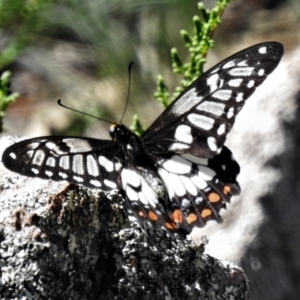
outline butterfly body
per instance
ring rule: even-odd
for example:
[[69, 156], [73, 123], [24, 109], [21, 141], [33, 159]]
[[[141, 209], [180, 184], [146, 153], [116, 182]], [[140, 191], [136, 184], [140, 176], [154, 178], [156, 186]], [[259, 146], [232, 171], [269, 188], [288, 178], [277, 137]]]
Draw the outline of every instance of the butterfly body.
[[[208, 71], [191, 84], [158, 118], [143, 134], [140, 138], [123, 124], [113, 124], [110, 128], [111, 141], [79, 137], [41, 137], [23, 141], [9, 147], [3, 154], [3, 163], [10, 170], [29, 176], [55, 180], [62, 180], [104, 190], [118, 189], [124, 194], [128, 208], [140, 222], [147, 222], [157, 229], [161, 227], [172, 233], [183, 232], [188, 233], [195, 227], [202, 227], [211, 219], [221, 222], [219, 212], [233, 196], [241, 193], [237, 179], [240, 169], [231, 152], [224, 144], [228, 133], [232, 128], [235, 118], [247, 99], [276, 67], [283, 54], [283, 46], [275, 42], [266, 42], [246, 49], [230, 57]], [[156, 182], [162, 192], [155, 188]]]

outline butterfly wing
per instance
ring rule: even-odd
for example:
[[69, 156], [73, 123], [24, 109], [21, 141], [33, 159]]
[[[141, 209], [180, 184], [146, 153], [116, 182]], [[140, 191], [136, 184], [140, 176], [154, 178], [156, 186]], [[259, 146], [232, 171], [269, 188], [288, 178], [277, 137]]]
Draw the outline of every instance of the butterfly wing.
[[122, 167], [122, 163], [119, 157], [119, 147], [118, 143], [112, 141], [87, 138], [65, 137], [55, 137], [47, 136], [25, 140], [11, 146], [4, 151], [2, 160], [5, 167], [15, 172], [28, 176], [55, 180], [59, 181], [64, 180], [73, 183], [81, 184], [91, 188], [99, 188], [103, 190], [109, 190], [120, 187], [120, 181], [118, 173]]
[[[145, 170], [141, 171], [132, 166], [127, 166], [122, 169], [121, 173], [122, 183], [122, 187], [125, 193], [127, 199], [126, 204], [129, 208], [132, 213], [135, 217], [140, 223], [148, 222], [153, 228], [157, 229], [162, 228], [166, 228], [170, 232], [175, 231], [178, 229], [175, 223], [170, 219], [166, 209], [157, 193], [154, 190], [147, 178], [149, 174], [146, 173], [150, 170]], [[155, 179], [155, 176], [151, 178], [152, 185]]]
[[284, 49], [282, 44], [275, 42], [269, 42], [256, 45], [237, 53], [218, 64], [205, 73], [187, 88], [158, 118], [145, 132], [142, 136], [142, 140], [152, 152], [159, 153], [173, 152], [180, 153], [189, 153], [199, 157], [208, 158], [214, 156], [223, 145], [227, 135], [234, 123], [236, 116], [243, 106], [248, 98], [252, 95], [255, 90], [277, 66], [283, 54]]
[[[156, 229], [164, 228], [170, 233], [190, 233], [193, 227], [204, 227], [208, 220], [214, 219], [218, 222], [222, 221], [219, 211], [226, 206], [226, 202], [229, 202], [231, 196], [239, 193], [240, 189], [238, 184], [235, 180], [239, 170], [239, 166], [232, 158], [231, 151], [224, 146], [219, 154], [210, 159], [199, 158], [189, 154], [178, 155], [174, 154], [170, 157], [162, 158], [157, 158], [156, 171], [149, 169], [138, 169], [134, 166], [128, 165], [123, 168], [121, 172], [121, 176], [122, 188], [127, 198], [126, 205], [140, 223], [146, 222]], [[161, 183], [164, 187], [164, 192], [159, 192]]]
[[201, 158], [188, 154], [174, 155], [163, 159], [157, 160], [158, 169], [158, 173], [165, 185], [171, 203], [170, 208], [168, 213], [171, 219], [176, 223], [178, 228], [184, 229], [185, 232], [190, 232], [195, 227], [202, 227], [211, 219], [222, 222], [219, 212], [222, 208], [226, 208], [226, 203], [230, 201], [231, 197], [240, 193], [240, 188], [236, 178], [239, 172], [239, 165], [232, 157], [230, 150], [224, 146], [220, 152], [212, 158]]
[[152, 159], [156, 162], [158, 173], [167, 191], [170, 201], [168, 215], [179, 227], [189, 233], [194, 226], [203, 227], [210, 218], [219, 222], [223, 221], [219, 214], [220, 208], [225, 208], [231, 197], [240, 193], [240, 188], [236, 179], [240, 169], [238, 164], [234, 159], [229, 149], [223, 146], [227, 135], [233, 126], [236, 115], [256, 89], [277, 66], [283, 54], [283, 46], [275, 41], [256, 45], [240, 52], [226, 59], [205, 73], [187, 88], [157, 119], [141, 137]]

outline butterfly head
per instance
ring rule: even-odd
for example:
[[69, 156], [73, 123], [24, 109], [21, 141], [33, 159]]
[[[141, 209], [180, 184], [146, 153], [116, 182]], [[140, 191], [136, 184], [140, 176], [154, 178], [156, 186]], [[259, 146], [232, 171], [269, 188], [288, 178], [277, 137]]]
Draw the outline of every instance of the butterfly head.
[[124, 143], [128, 142], [129, 136], [130, 136], [130, 132], [128, 128], [125, 125], [121, 124], [111, 124], [109, 132], [111, 137], [113, 141], [118, 141], [122, 143]]

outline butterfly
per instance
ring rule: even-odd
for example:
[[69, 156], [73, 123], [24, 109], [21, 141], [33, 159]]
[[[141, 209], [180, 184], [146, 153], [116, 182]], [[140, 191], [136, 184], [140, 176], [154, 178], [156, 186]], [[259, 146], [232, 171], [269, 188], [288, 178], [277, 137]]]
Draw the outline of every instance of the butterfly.
[[12, 145], [5, 150], [2, 160], [5, 167], [15, 172], [28, 176], [56, 180], [62, 180], [105, 191], [117, 189], [124, 195], [127, 208], [139, 222], [145, 222], [155, 229], [165, 228], [169, 233], [190, 233], [194, 227], [202, 227], [210, 220], [223, 221], [219, 213], [233, 195], [241, 193], [237, 179], [240, 169], [231, 152], [224, 144], [227, 136], [233, 125], [237, 114], [256, 89], [277, 66], [284, 52], [283, 45], [277, 42], [266, 42], [252, 46], [229, 57], [206, 72], [185, 89], [140, 137], [122, 124], [111, 124], [109, 132], [112, 140], [102, 140], [82, 137], [52, 136], [41, 137], [25, 140]]

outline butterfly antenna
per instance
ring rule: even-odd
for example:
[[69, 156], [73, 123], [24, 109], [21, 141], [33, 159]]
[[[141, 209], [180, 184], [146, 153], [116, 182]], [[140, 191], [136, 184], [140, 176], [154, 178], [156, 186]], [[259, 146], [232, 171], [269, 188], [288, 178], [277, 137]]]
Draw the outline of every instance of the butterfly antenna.
[[61, 99], [60, 98], [57, 102], [59, 106], [63, 107], [64, 108], [68, 109], [72, 111], [77, 112], [81, 114], [86, 115], [93, 118], [103, 121], [107, 122], [111, 124], [112, 124], [114, 123], [105, 119], [94, 116], [87, 113], [82, 112], [67, 106], [63, 104], [62, 103]]
[[133, 62], [131, 62], [128, 67], [128, 86], [127, 97], [125, 107], [123, 112], [122, 117], [119, 123], [120, 125], [122, 122], [128, 105], [129, 99], [130, 90], [131, 80], [131, 71], [133, 64]]

